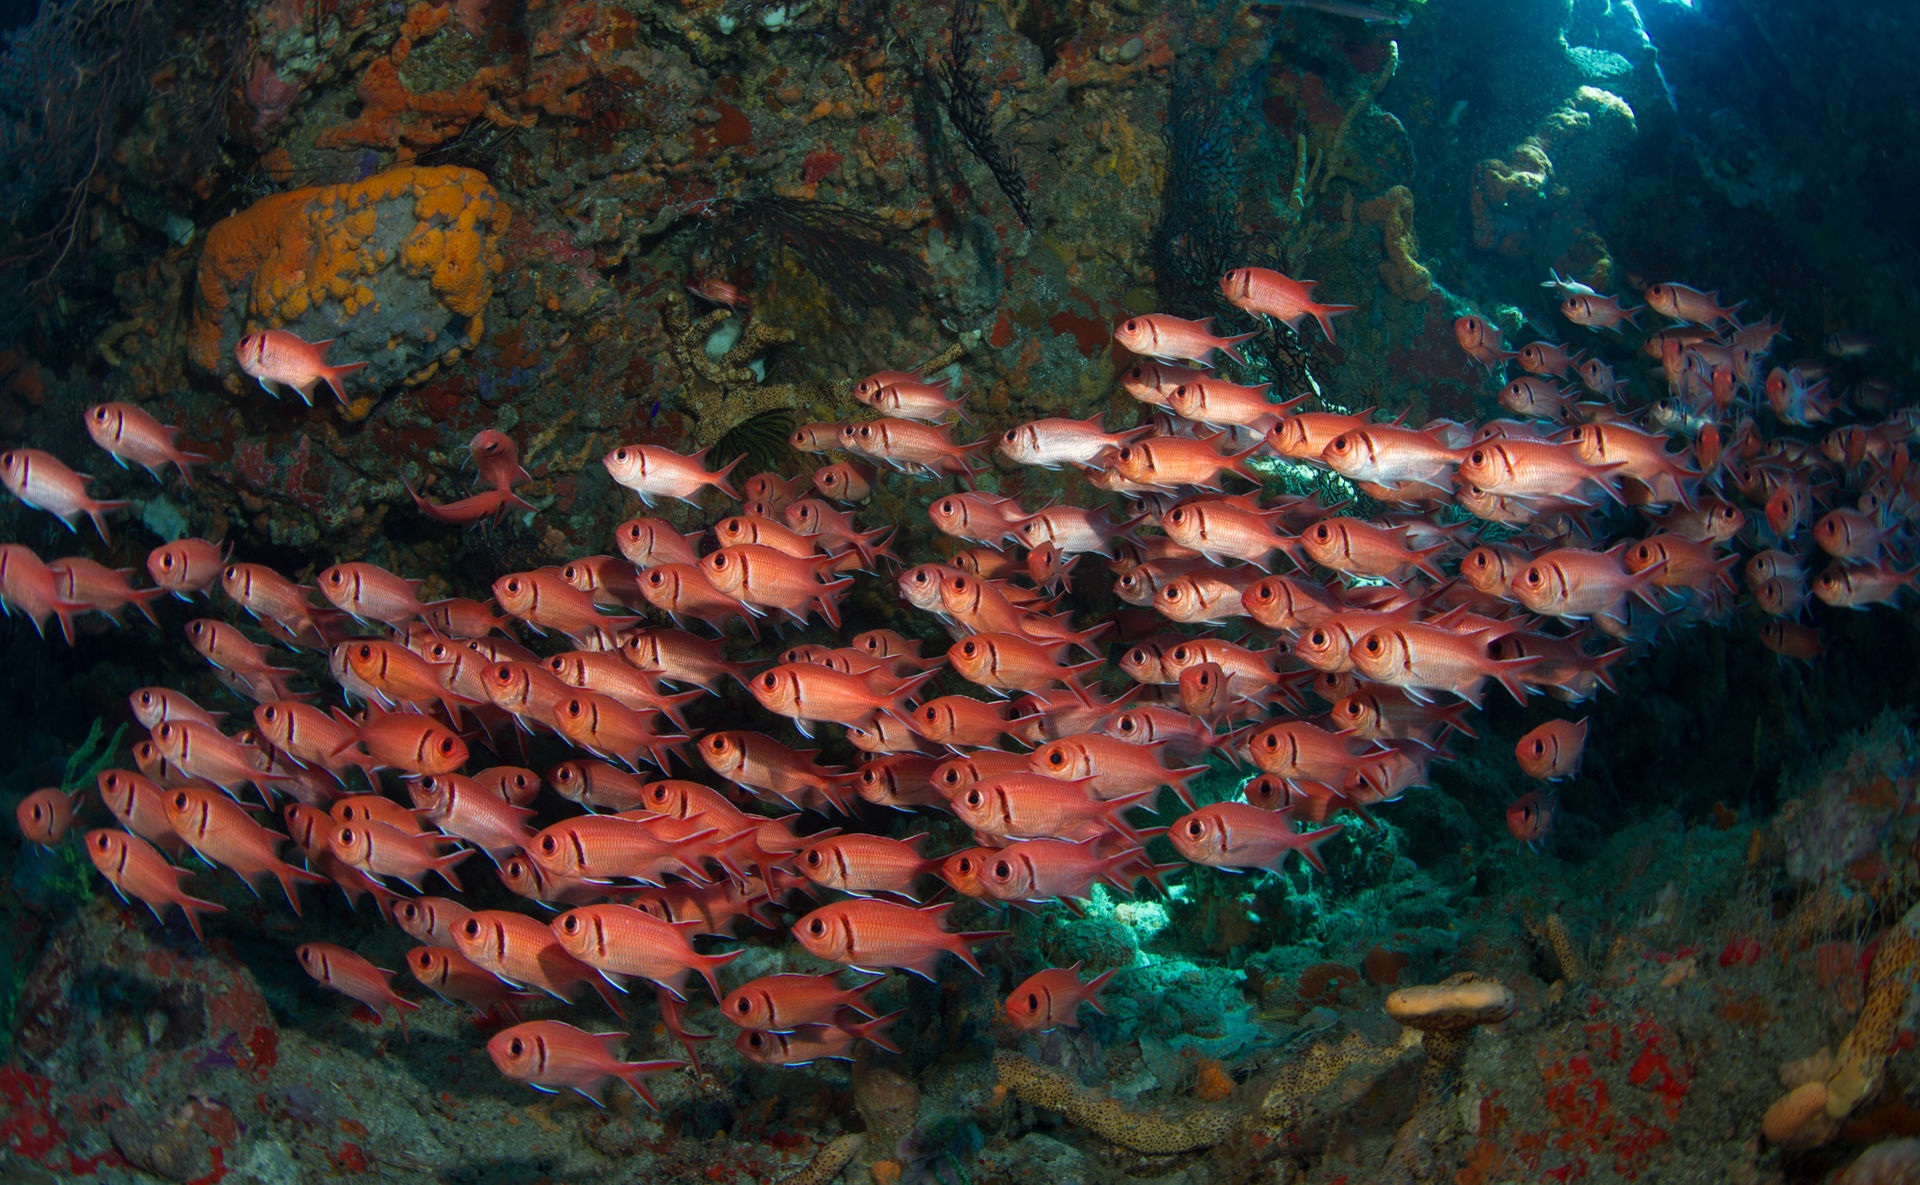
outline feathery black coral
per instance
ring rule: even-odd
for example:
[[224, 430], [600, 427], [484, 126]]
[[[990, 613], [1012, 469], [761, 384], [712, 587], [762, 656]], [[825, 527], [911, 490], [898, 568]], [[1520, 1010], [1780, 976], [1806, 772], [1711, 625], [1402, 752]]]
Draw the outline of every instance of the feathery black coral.
[[1026, 181], [1013, 150], [993, 135], [991, 124], [990, 88], [981, 74], [973, 68], [975, 52], [981, 33], [981, 20], [976, 0], [956, 0], [949, 23], [950, 43], [944, 59], [933, 62], [933, 72], [940, 86], [948, 116], [970, 151], [989, 169], [1024, 227], [1034, 226]]

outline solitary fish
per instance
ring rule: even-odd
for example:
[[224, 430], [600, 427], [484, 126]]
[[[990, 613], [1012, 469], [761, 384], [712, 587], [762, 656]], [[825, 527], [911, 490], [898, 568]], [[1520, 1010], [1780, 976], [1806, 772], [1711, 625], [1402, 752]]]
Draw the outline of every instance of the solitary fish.
[[340, 379], [371, 364], [366, 362], [332, 366], [325, 362], [326, 349], [337, 339], [309, 342], [285, 330], [270, 330], [243, 337], [236, 347], [236, 359], [244, 372], [257, 379], [267, 392], [278, 397], [281, 386], [296, 391], [308, 406], [312, 405], [312, 391], [324, 380], [344, 405], [347, 401]]

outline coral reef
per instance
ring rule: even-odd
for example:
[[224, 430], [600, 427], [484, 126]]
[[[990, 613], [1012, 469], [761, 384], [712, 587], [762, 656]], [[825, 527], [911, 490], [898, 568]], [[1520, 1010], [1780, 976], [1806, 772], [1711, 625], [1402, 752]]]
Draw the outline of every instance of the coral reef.
[[[244, 334], [266, 328], [286, 329], [308, 340], [334, 339], [333, 360], [366, 359], [370, 365], [354, 384], [375, 395], [396, 385], [421, 383], [480, 341], [484, 331], [484, 311], [503, 263], [498, 248], [511, 214], [484, 176], [467, 168], [405, 168], [388, 171], [354, 183], [291, 191], [266, 198], [211, 228], [200, 258], [188, 348], [193, 364], [237, 394], [245, 378], [230, 364], [233, 347]], [[374, 395], [365, 395], [354, 411], [364, 416]]]
[[1885, 1079], [1886, 1063], [1915, 1009], [1915, 977], [1920, 974], [1920, 905], [1914, 906], [1880, 939], [1870, 967], [1864, 1005], [1855, 1025], [1830, 1057], [1823, 1052], [1790, 1067], [1782, 1076], [1790, 1091], [1768, 1108], [1761, 1129], [1771, 1143], [1798, 1148], [1813, 1147], [1833, 1139], [1848, 1116], [1879, 1091]]
[[1358, 205], [1356, 212], [1360, 222], [1379, 229], [1383, 257], [1379, 264], [1379, 277], [1390, 293], [1402, 300], [1412, 302], [1425, 301], [1433, 286], [1431, 271], [1418, 261], [1419, 246], [1413, 222], [1414, 200], [1412, 190], [1402, 184]]
[[1624, 153], [1638, 132], [1633, 110], [1620, 97], [1596, 87], [1582, 86], [1566, 103], [1546, 116], [1506, 157], [1484, 159], [1475, 168], [1469, 196], [1475, 246], [1526, 261], [1542, 274], [1551, 267], [1590, 278], [1598, 286], [1610, 284], [1611, 268], [1593, 220], [1592, 205], [1621, 183]]

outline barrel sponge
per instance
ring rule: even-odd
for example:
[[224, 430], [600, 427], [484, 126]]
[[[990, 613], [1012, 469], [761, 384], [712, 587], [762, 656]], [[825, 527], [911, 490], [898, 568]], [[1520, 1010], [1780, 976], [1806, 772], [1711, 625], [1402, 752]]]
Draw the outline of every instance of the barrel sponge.
[[[471, 169], [449, 167], [400, 167], [359, 181], [275, 194], [216, 224], [208, 233], [197, 276], [197, 304], [188, 342], [191, 361], [209, 372], [223, 369], [226, 351], [242, 333], [259, 328], [288, 328], [309, 337], [333, 337], [348, 332], [348, 320], [425, 300], [466, 321], [471, 339], [503, 263], [498, 248], [511, 214], [485, 176]], [[400, 288], [420, 285], [425, 293], [401, 293]]]

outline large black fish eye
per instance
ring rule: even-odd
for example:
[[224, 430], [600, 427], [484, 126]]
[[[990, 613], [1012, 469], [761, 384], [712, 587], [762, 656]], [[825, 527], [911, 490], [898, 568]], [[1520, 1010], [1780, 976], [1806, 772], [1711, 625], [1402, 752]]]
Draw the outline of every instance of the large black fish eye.
[[1543, 576], [1539, 569], [1531, 567], [1525, 572], [1524, 577], [1528, 584], [1537, 586], [1542, 582]]
[[569, 934], [573, 934], [577, 932], [579, 928], [579, 920], [576, 915], [570, 914], [562, 919], [562, 927]]
[[93, 841], [96, 847], [104, 852], [109, 850], [110, 842], [110, 836], [104, 833], [94, 837]]
[[1128, 320], [1123, 327], [1124, 331], [1131, 333], [1136, 331], [1137, 327], [1137, 322], [1133, 320]]
[[761, 681], [764, 687], [770, 690], [774, 689], [778, 683], [777, 675], [771, 671], [762, 676]]
[[820, 936], [824, 934], [826, 928], [825, 924], [821, 919], [815, 918], [810, 921], [808, 929], [810, 933], [816, 936]]
[[541, 848], [544, 853], [551, 855], [557, 850], [558, 844], [554, 836], [548, 835], [541, 838]]
[[1003, 859], [996, 862], [992, 870], [995, 877], [1002, 880], [1010, 880], [1013, 873], [1012, 867], [1008, 861]]
[[963, 653], [969, 656], [976, 654], [978, 650], [977, 644], [969, 640], [963, 647]]
[[744, 1016], [748, 1015], [752, 1010], [752, 1003], [747, 999], [743, 997], [738, 999], [734, 1003], [735, 1011]]
[[623, 461], [628, 457], [628, 451], [625, 447], [616, 449], [614, 455], [616, 460]]
[[1063, 753], [1056, 749], [1049, 752], [1047, 759], [1049, 764], [1057, 767], [1063, 765], [1066, 759]]
[[1477, 449], [1470, 453], [1468, 459], [1470, 464], [1476, 466], [1484, 465], [1486, 458], [1484, 450]]
[[816, 868], [822, 863], [822, 854], [817, 850], [810, 850], [805, 854], [805, 859], [808, 865]]
[[1186, 831], [1189, 836], [1196, 839], [1201, 837], [1205, 831], [1204, 825], [1199, 820], [1189, 820], [1185, 828]]
[[961, 856], [955, 861], [955, 870], [962, 875], [971, 875], [974, 861], [972, 856]]
[[1040, 1005], [1040, 1000], [1037, 993], [1029, 992], [1025, 998], [1026, 1004], [1029, 1011], [1038, 1012]]
[[1536, 738], [1533, 742], [1531, 747], [1535, 756], [1539, 756], [1544, 755], [1545, 747], [1543, 740]]
[[976, 788], [968, 792], [966, 796], [966, 801], [969, 806], [978, 808], [982, 803], [983, 799], [981, 794]]
[[1310, 644], [1316, 647], [1323, 647], [1329, 644], [1329, 638], [1324, 630], [1316, 629], [1309, 637]]
[[1370, 653], [1378, 653], [1382, 647], [1382, 643], [1378, 637], [1369, 635], [1364, 641], [1363, 646]]
[[462, 933], [469, 938], [477, 938], [481, 932], [481, 924], [477, 918], [470, 917], [462, 924]]
[[163, 552], [160, 558], [160, 564], [163, 570], [170, 570], [174, 567], [175, 561], [172, 552]]
[[508, 1049], [511, 1055], [517, 1057], [522, 1055], [526, 1048], [523, 1040], [519, 1038], [515, 1038], [509, 1041]]

